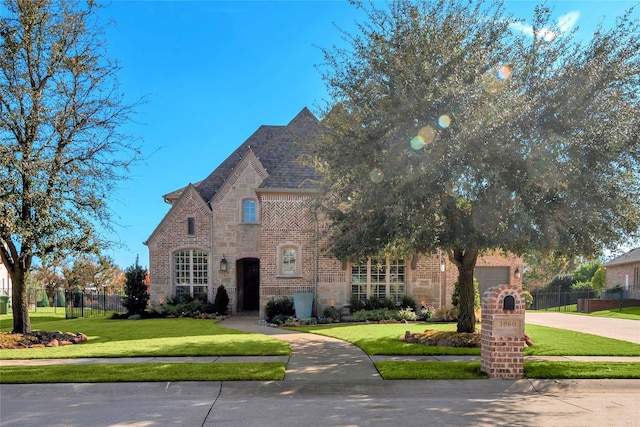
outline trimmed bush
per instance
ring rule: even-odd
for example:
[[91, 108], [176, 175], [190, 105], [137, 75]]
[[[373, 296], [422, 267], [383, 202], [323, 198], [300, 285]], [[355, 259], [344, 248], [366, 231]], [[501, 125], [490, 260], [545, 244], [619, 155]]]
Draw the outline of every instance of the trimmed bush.
[[273, 323], [278, 323], [273, 320], [276, 316], [288, 318], [289, 317], [295, 317], [295, 312], [294, 308], [293, 299], [285, 296], [280, 297], [272, 298], [267, 303], [265, 307], [265, 313], [267, 320]]
[[216, 313], [221, 314], [226, 314], [228, 310], [229, 298], [226, 289], [222, 284], [217, 289], [213, 308]]
[[383, 308], [382, 309], [370, 310], [361, 310], [353, 313], [353, 320], [363, 322], [366, 321], [372, 321], [391, 320], [396, 318], [396, 311]]
[[336, 323], [340, 322], [340, 315], [337, 310], [333, 307], [326, 307], [323, 311], [323, 318], [327, 320], [328, 323]]
[[349, 308], [350, 314], [354, 314], [354, 313], [365, 309], [365, 302], [361, 300], [356, 296], [352, 296], [349, 301]]
[[408, 295], [404, 295], [402, 299], [401, 306], [403, 308], [410, 308], [415, 312], [416, 312], [417, 306], [415, 299]]

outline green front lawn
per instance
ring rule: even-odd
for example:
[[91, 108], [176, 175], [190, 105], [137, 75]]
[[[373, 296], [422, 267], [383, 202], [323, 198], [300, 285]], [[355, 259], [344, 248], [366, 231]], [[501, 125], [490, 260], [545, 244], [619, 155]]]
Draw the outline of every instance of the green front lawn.
[[[408, 344], [399, 340], [408, 331], [413, 333], [422, 332], [426, 329], [455, 330], [456, 324], [422, 323], [415, 324], [371, 324], [320, 326], [306, 326], [291, 329], [337, 338], [354, 344], [370, 355], [480, 355], [480, 348], [458, 348], [427, 346], [419, 344]], [[598, 336], [535, 325], [526, 325], [525, 331], [532, 339], [536, 346], [525, 348], [525, 355], [532, 356], [560, 356], [564, 355], [583, 356], [640, 356], [640, 344], [636, 344]]]
[[[287, 355], [291, 353], [290, 346], [285, 342], [260, 334], [253, 334], [221, 327], [215, 321], [186, 318], [133, 320], [110, 320], [105, 317], [72, 319], [67, 320], [48, 315], [44, 317], [32, 316], [32, 329], [37, 330], [72, 332], [84, 332], [89, 339], [86, 343], [61, 347], [6, 350], [0, 351], [0, 359], [8, 360], [15, 359], [105, 357], [168, 356], [256, 356]], [[11, 330], [12, 324], [2, 319], [0, 330], [5, 332]]]
[[156, 363], [134, 364], [66, 365], [33, 366], [27, 367], [8, 366], [0, 368], [2, 384], [19, 383], [89, 383], [112, 382], [158, 382], [181, 381], [278, 381], [284, 379], [286, 364], [278, 362], [269, 362], [265, 363]]
[[[640, 379], [640, 363], [610, 362], [524, 362], [524, 377], [531, 379]], [[375, 365], [385, 380], [416, 379], [426, 380], [445, 379], [480, 379], [487, 378], [485, 374], [481, 372], [481, 362], [379, 362]]]

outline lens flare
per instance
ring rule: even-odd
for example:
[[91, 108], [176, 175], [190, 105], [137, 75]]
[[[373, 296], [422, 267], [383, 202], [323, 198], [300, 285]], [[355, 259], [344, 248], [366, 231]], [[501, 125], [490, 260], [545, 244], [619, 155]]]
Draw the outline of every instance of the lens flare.
[[377, 184], [378, 183], [382, 182], [384, 178], [384, 172], [378, 168], [374, 168], [370, 173], [370, 178], [372, 182]]
[[347, 203], [351, 203], [353, 201], [353, 197], [351, 195], [347, 195], [349, 196], [346, 196], [345, 200]]
[[495, 75], [497, 79], [502, 81], [508, 79], [511, 75], [512, 70], [512, 66], [510, 65], [505, 65], [498, 67], [498, 68]]
[[431, 128], [432, 127], [426, 126], [425, 126], [418, 132], [418, 136], [422, 138], [423, 139], [425, 144], [431, 144], [436, 137], [436, 131]]
[[410, 142], [411, 148], [417, 151], [418, 150], [422, 149], [424, 147], [425, 143], [424, 139], [419, 135], [414, 137], [413, 137]]
[[441, 128], [445, 129], [449, 127], [451, 123], [451, 119], [447, 114], [440, 116], [438, 120], [438, 124]]

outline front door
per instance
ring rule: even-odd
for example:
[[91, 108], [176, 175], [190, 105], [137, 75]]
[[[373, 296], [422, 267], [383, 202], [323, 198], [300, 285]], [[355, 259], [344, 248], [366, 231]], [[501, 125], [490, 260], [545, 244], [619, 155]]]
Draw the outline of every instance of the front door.
[[259, 263], [259, 259], [248, 258], [244, 259], [238, 260], [236, 264], [238, 289], [239, 296], [238, 301], [238, 311], [259, 311], [259, 274], [260, 268]]

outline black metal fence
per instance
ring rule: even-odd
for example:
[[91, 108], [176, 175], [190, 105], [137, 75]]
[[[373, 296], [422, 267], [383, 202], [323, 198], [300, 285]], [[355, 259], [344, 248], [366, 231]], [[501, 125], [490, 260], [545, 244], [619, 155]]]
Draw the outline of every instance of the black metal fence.
[[67, 319], [83, 317], [92, 317], [103, 316], [110, 312], [115, 312], [122, 313], [126, 312], [126, 308], [122, 304], [123, 296], [115, 294], [108, 294], [105, 292], [81, 292], [67, 291], [65, 294], [66, 304], [65, 313]]
[[548, 292], [532, 293], [533, 299], [532, 305], [529, 308], [533, 310], [549, 310], [561, 312], [575, 311], [578, 303], [578, 299], [595, 299], [599, 298], [599, 292], [595, 291], [579, 291], [575, 292]]

